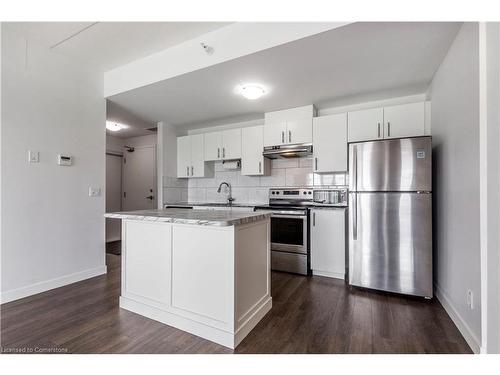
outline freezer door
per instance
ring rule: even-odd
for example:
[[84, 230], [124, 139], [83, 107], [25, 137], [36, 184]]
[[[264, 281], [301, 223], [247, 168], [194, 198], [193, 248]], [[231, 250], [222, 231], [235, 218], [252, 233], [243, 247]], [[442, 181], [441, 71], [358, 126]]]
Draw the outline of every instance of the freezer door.
[[349, 191], [432, 191], [431, 171], [432, 161], [431, 137], [417, 137], [409, 138], [395, 139], [349, 144]]
[[349, 193], [349, 284], [357, 286], [431, 298], [433, 294], [432, 287], [432, 194], [402, 193]]

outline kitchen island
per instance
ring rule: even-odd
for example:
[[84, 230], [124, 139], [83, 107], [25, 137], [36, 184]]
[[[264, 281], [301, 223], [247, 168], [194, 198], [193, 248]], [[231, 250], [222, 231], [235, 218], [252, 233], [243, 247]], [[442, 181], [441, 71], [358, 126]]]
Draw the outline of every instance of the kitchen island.
[[120, 307], [207, 339], [230, 348], [235, 348], [273, 306], [270, 291], [270, 214], [263, 212], [243, 212], [227, 210], [219, 211], [169, 208], [162, 210], [153, 210], [111, 213], [104, 216], [122, 220], [122, 279]]

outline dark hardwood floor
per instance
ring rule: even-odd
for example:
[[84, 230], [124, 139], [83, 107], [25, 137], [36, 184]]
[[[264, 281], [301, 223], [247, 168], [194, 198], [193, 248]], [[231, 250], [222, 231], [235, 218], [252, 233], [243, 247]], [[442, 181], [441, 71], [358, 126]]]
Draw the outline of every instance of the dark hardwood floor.
[[54, 351], [73, 353], [447, 353], [471, 353], [470, 349], [451, 320], [437, 300], [429, 301], [350, 288], [341, 281], [320, 277], [306, 277], [280, 273], [272, 273], [273, 308], [234, 351], [184, 332], [119, 308], [118, 303], [120, 288], [120, 256], [107, 254], [108, 274], [9, 303], [1, 305], [1, 346], [4, 353], [16, 348], [25, 351], [45, 352]]

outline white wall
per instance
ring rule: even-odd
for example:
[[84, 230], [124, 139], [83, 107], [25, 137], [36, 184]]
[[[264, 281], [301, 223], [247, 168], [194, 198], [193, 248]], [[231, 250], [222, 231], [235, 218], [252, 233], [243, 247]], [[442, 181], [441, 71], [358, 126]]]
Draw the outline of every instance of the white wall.
[[[433, 185], [434, 201], [434, 249], [436, 294], [471, 346], [473, 350], [478, 351], [481, 338], [480, 230], [479, 173], [479, 66], [478, 24], [469, 23], [463, 25], [433, 79], [429, 93], [432, 104], [432, 130], [434, 149], [434, 181]], [[469, 309], [466, 304], [466, 293], [469, 288], [474, 294], [474, 310]]]
[[106, 136], [106, 151], [121, 153], [123, 152], [123, 146], [125, 143], [125, 139], [113, 136], [112, 136], [108, 134]]
[[[1, 211], [2, 221], [1, 258], [2, 303], [105, 272], [104, 231], [104, 195], [92, 198], [88, 196], [89, 186], [105, 188], [105, 103], [103, 97], [102, 75], [84, 71], [65, 58], [26, 42], [2, 28], [2, 135], [1, 144], [2, 162]], [[74, 156], [74, 165], [70, 167], [56, 166], [56, 155], [60, 152]], [[28, 150], [40, 151], [40, 163], [28, 164]]]

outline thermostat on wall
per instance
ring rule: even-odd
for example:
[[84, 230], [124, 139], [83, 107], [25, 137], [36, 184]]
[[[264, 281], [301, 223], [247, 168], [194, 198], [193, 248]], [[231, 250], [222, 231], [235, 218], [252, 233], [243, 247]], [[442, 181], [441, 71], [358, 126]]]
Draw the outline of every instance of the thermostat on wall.
[[72, 157], [68, 155], [66, 155], [58, 154], [58, 165], [65, 166], [71, 166], [72, 164]]

